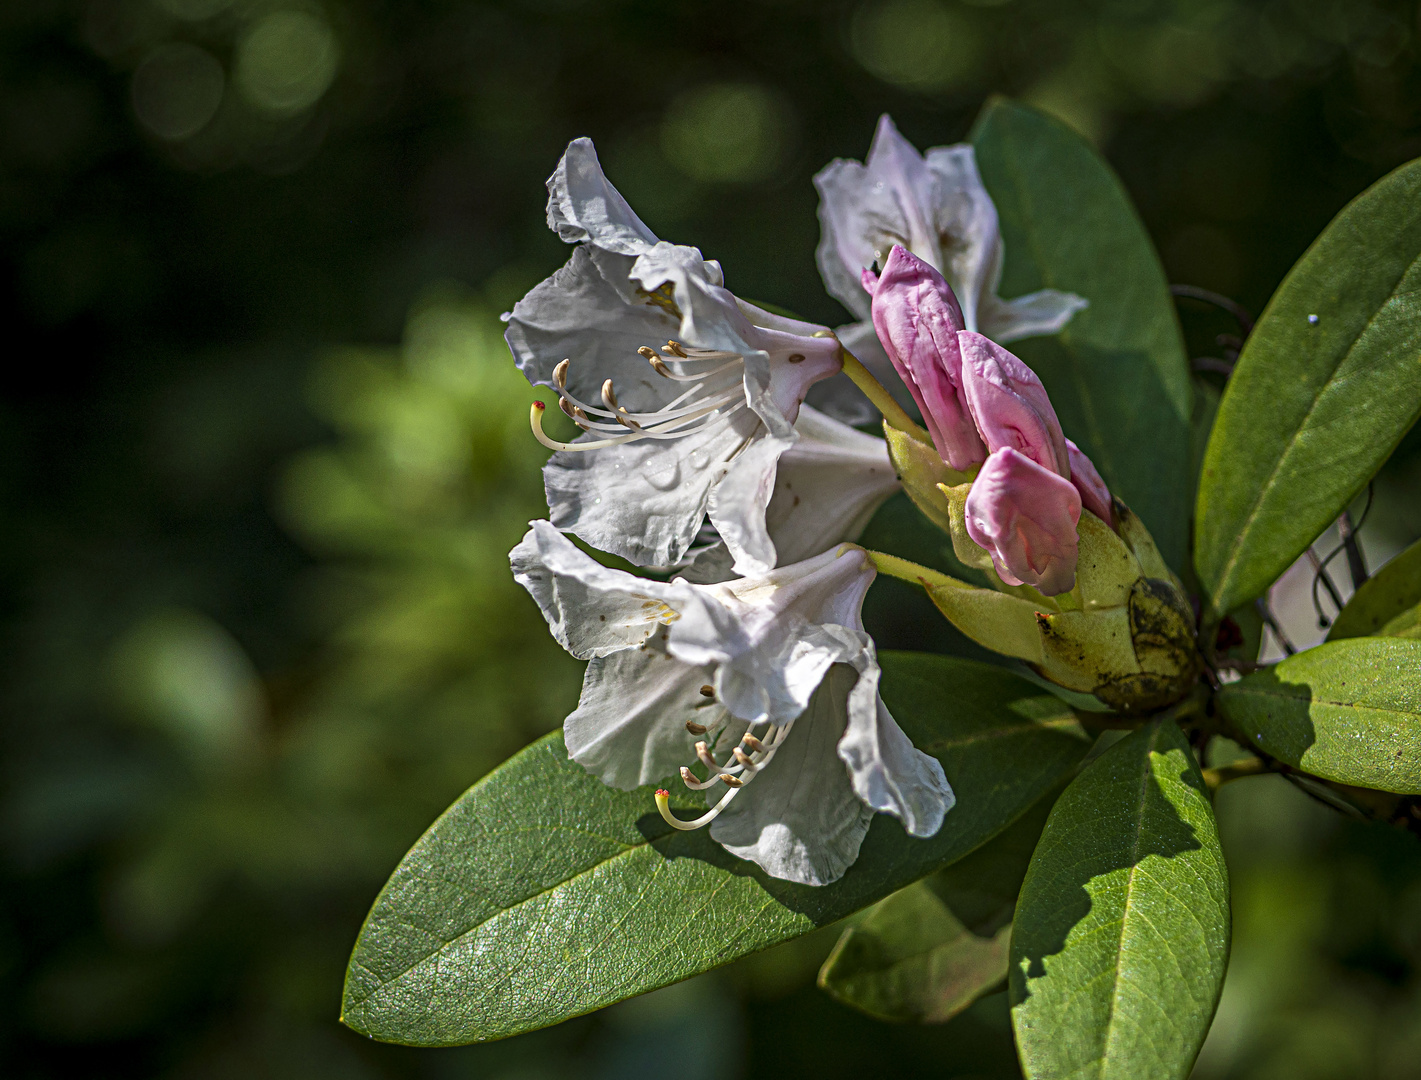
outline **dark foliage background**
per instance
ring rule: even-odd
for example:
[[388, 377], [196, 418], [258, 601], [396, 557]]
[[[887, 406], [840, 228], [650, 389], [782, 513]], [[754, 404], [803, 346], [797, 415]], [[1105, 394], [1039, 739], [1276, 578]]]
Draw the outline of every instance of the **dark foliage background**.
[[[941, 1028], [890, 1028], [845, 1011], [811, 986], [834, 930], [601, 1014], [494, 1046], [427, 1053], [369, 1044], [335, 1024], [345, 956], [371, 899], [403, 851], [460, 790], [569, 710], [579, 677], [507, 576], [505, 552], [540, 506], [539, 451], [525, 431], [528, 392], [503, 352], [496, 315], [566, 256], [544, 225], [542, 182], [570, 137], [593, 135], [610, 175], [656, 231], [720, 258], [736, 291], [833, 323], [844, 317], [817, 281], [814, 172], [834, 155], [861, 157], [883, 110], [921, 147], [961, 140], [987, 94], [1004, 91], [1058, 114], [1093, 139], [1123, 176], [1174, 279], [1227, 293], [1256, 311], [1333, 212], [1389, 168], [1421, 153], [1421, 27], [1413, 4], [1378, 0], [721, 0], [717, 4], [603, 0], [30, 0], [0, 6], [0, 298], [10, 357], [0, 412], [0, 584], [5, 652], [0, 790], [0, 1062], [15, 1077], [496, 1077], [1016, 1075], [1003, 994]], [[1223, 1007], [1197, 1073], [1209, 1077], [1408, 1077], [1421, 1075], [1421, 858], [1409, 837], [1342, 821], [1274, 778], [1225, 788], [1218, 805], [1234, 876], [1236, 946]], [[1421, 534], [1410, 441], [1384, 474], [1367, 541], [1380, 556]], [[1196, 354], [1228, 323], [1193, 306], [1184, 315]]]

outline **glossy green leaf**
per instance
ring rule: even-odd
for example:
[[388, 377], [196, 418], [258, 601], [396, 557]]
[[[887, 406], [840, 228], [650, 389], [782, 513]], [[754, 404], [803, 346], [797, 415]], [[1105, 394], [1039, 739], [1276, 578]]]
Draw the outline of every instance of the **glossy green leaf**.
[[1041, 376], [1065, 431], [1091, 458], [1108, 484], [1146, 523], [1166, 560], [1178, 571], [1184, 565], [1189, 516], [1190, 422], [1193, 399], [1188, 362], [1176, 312], [1158, 256], [1128, 196], [1112, 169], [1083, 138], [1057, 121], [1013, 102], [997, 99], [988, 104], [971, 135], [980, 171], [999, 213], [1006, 260], [1001, 295], [1012, 297], [1050, 286], [1086, 297], [1091, 306], [1075, 315], [1059, 336], [1015, 341], [1009, 345]]
[[1217, 697], [1219, 710], [1237, 732], [1238, 741], [1313, 775], [1352, 785], [1403, 794], [1421, 794], [1421, 641], [1402, 638], [1361, 637], [1325, 643], [1223, 687]]
[[839, 1001], [881, 1019], [934, 1023], [945, 1021], [1006, 980], [1011, 917], [1026, 869], [1052, 804], [1049, 798], [1043, 799], [1017, 823], [974, 853], [877, 903], [856, 925], [847, 928], [820, 972], [819, 985]]
[[357, 941], [347, 974], [342, 1019], [355, 1030], [383, 1040], [423, 1045], [448, 1045], [499, 1038], [539, 1028], [681, 979], [838, 920], [968, 853], [1007, 827], [1075, 768], [1090, 743], [1068, 706], [1025, 680], [991, 665], [938, 656], [885, 653], [884, 699], [916, 745], [940, 759], [958, 798], [940, 833], [929, 841], [909, 838], [893, 818], [876, 817], [854, 866], [836, 884], [815, 888], [771, 879], [710, 841], [705, 832], [673, 832], [654, 811], [651, 788], [626, 793], [606, 787], [567, 758], [559, 735], [549, 736], [512, 758], [464, 794], [410, 851], [380, 895]]
[[1421, 541], [1418, 541], [1385, 564], [1354, 593], [1334, 622], [1328, 634], [1328, 641], [1365, 636], [1421, 638]]
[[1009, 986], [1018, 1051], [1028, 1080], [1169, 1080], [1188, 1076], [1216, 1008], [1227, 962], [1230, 921], [1228, 879], [1210, 802], [1198, 767], [1179, 727], [1171, 721], [1154, 722], [1121, 740], [1087, 766], [1055, 804], [1028, 871], [1014, 917]]
[[1195, 560], [1212, 611], [1225, 611], [1262, 594], [1348, 504], [1380, 467], [1421, 411], [1421, 161], [1417, 161], [1395, 170], [1346, 206], [1289, 272], [1249, 337], [1225, 391], [1206, 453], [1196, 509]]

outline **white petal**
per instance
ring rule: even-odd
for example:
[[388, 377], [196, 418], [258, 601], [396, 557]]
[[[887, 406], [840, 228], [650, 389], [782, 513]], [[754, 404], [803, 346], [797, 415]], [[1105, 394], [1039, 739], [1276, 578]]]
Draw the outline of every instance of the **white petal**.
[[638, 566], [668, 566], [678, 563], [692, 544], [702, 524], [712, 488], [722, 478], [749, 437], [760, 427], [757, 417], [744, 411], [731, 419], [704, 427], [675, 440], [646, 439], [586, 452], [556, 452], [544, 468], [545, 490], [552, 522], [597, 548], [620, 556]]
[[677, 618], [677, 611], [691, 596], [690, 585], [654, 582], [602, 566], [581, 551], [547, 521], [535, 521], [526, 535], [509, 555], [515, 578], [536, 600], [556, 640], [575, 656], [582, 659], [604, 656], [642, 644], [662, 625]]
[[718, 664], [715, 686], [718, 697], [732, 714], [749, 722], [787, 722], [803, 711], [830, 664], [861, 654], [867, 638], [862, 631], [859, 610], [875, 571], [861, 548], [831, 551], [760, 577], [735, 579], [718, 585], [691, 586], [699, 603], [687, 602], [669, 636], [668, 651], [688, 664]]
[[781, 564], [796, 562], [825, 551], [843, 541], [857, 540], [879, 506], [900, 487], [883, 439], [862, 433], [807, 406], [801, 409], [795, 427], [801, 438], [779, 458], [774, 493], [764, 518]]
[[588, 246], [576, 248], [566, 264], [522, 298], [507, 317], [506, 340], [520, 369], [532, 384], [552, 386], [554, 368], [564, 359], [569, 359], [568, 390], [582, 401], [597, 405], [604, 379], [612, 378], [620, 403], [632, 412], [652, 411], [664, 405], [682, 389], [657, 374], [637, 350], [640, 346], [654, 347], [680, 335], [681, 319], [662, 305], [638, 294], [628, 275], [636, 260]]
[[[668, 656], [664, 649], [664, 628], [641, 648], [628, 650], [589, 662], [578, 707], [564, 722], [564, 737], [569, 756], [606, 783], [624, 790], [646, 785], [675, 774], [678, 767], [694, 761], [696, 740], [733, 745], [746, 726], [731, 719], [722, 707], [700, 692], [713, 681], [711, 668], [688, 666]], [[706, 734], [694, 735], [685, 726], [688, 721], [709, 729]]]
[[997, 211], [981, 180], [970, 143], [931, 149], [925, 158], [932, 178], [933, 245], [937, 266], [957, 294], [969, 330], [976, 330], [983, 299], [994, 294], [1001, 270], [1001, 244]]
[[[806, 712], [797, 720], [769, 766], [738, 794], [710, 827], [711, 836], [733, 854], [754, 861], [771, 876], [810, 885], [822, 885], [838, 880], [855, 860], [873, 813], [855, 794], [835, 747], [844, 729], [844, 702], [855, 677], [851, 669], [835, 667], [825, 678]], [[724, 791], [718, 786], [709, 789], [708, 798], [718, 799]]]
[[712, 488], [707, 504], [707, 514], [734, 558], [733, 568], [740, 576], [765, 574], [777, 564], [776, 550], [766, 527], [766, 511], [774, 491], [778, 459], [792, 444], [792, 440], [763, 434], [750, 443], [730, 464], [724, 475]]
[[932, 837], [941, 826], [946, 813], [956, 801], [939, 760], [916, 749], [889, 712], [878, 691], [880, 670], [870, 641], [858, 661], [859, 678], [848, 698], [848, 725], [837, 752], [848, 768], [858, 797], [875, 810], [899, 817], [910, 836]]
[[982, 333], [1001, 344], [1024, 338], [1058, 333], [1070, 320], [1074, 314], [1088, 306], [1088, 300], [1075, 294], [1047, 288], [1006, 302], [988, 294], [979, 310]]
[[860, 319], [869, 318], [869, 301], [860, 284], [860, 271], [877, 260], [882, 265], [894, 244], [900, 244], [937, 266], [932, 225], [932, 178], [924, 160], [884, 114], [880, 121], [865, 164], [837, 159], [814, 178], [821, 197], [819, 212], [823, 232], [817, 255], [826, 287]]
[[549, 195], [547, 214], [548, 226], [569, 244], [588, 241], [606, 250], [632, 256], [638, 255], [658, 242], [656, 237], [638, 217], [604, 175], [592, 141], [584, 137], [571, 142], [547, 184]]

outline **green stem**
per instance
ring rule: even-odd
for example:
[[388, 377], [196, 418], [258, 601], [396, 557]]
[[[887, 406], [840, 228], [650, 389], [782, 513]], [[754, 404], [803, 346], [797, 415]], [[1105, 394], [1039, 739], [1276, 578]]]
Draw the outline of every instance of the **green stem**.
[[1203, 770], [1202, 774], [1205, 782], [1211, 791], [1215, 791], [1222, 785], [1231, 781], [1272, 771], [1268, 763], [1258, 758], [1253, 758], [1227, 765]]
[[917, 424], [913, 420], [869, 370], [851, 353], [840, 345], [843, 362], [843, 371], [879, 411], [890, 425], [908, 434], [918, 441], [932, 446], [932, 441], [929, 433]]
[[952, 577], [902, 558], [870, 549], [864, 550], [879, 572], [892, 577], [927, 588], [944, 586], [963, 588], [972, 588], [968, 584]]

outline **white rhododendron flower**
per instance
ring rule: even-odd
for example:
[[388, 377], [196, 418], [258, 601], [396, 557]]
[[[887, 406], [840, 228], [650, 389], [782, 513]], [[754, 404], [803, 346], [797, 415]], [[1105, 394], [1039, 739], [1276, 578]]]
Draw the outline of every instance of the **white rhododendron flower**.
[[853, 862], [875, 811], [896, 815], [912, 836], [935, 835], [955, 799], [938, 760], [916, 750], [889, 713], [878, 692], [880, 671], [873, 643], [862, 627], [860, 608], [875, 571], [864, 550], [848, 544], [766, 574], [709, 585], [651, 581], [602, 567], [547, 522], [538, 521], [510, 555], [516, 578], [536, 599], [556, 639], [574, 656], [590, 660], [578, 708], [564, 722], [568, 754], [609, 785], [627, 790], [679, 772], [686, 786], [705, 791], [710, 810], [690, 822], [674, 817], [662, 792], [657, 801], [664, 818], [680, 829], [709, 826], [713, 840], [774, 876], [807, 884], [834, 882]]
[[[860, 321], [838, 331], [844, 345], [889, 386], [897, 383], [869, 325], [870, 298], [860, 281], [864, 268], [884, 266], [893, 247], [898, 244], [943, 274], [960, 303], [966, 327], [1000, 343], [1058, 332], [1088, 302], [1079, 296], [1049, 288], [1007, 301], [997, 296], [1003, 265], [1003, 247], [996, 208], [981, 181], [971, 144], [932, 148], [924, 155], [902, 136], [885, 113], [880, 121], [865, 163], [837, 158], [817, 174], [814, 181], [820, 193], [821, 240], [816, 254], [824, 284]], [[843, 380], [836, 380], [810, 398], [837, 416], [858, 424], [871, 415], [866, 402]]]
[[720, 264], [703, 259], [698, 249], [657, 240], [605, 178], [590, 140], [572, 142], [549, 182], [549, 227], [577, 247], [567, 265], [527, 294], [508, 315], [507, 341], [521, 370], [532, 382], [556, 389], [561, 407], [585, 432], [570, 444], [544, 436], [535, 406], [535, 431], [555, 452], [544, 472], [552, 523], [639, 566], [670, 566], [680, 563], [708, 516], [739, 573], [761, 573], [781, 562], [764, 520], [780, 458], [797, 440], [794, 424], [808, 387], [842, 369], [840, 346], [827, 328], [772, 314], [738, 299], [724, 287]]

